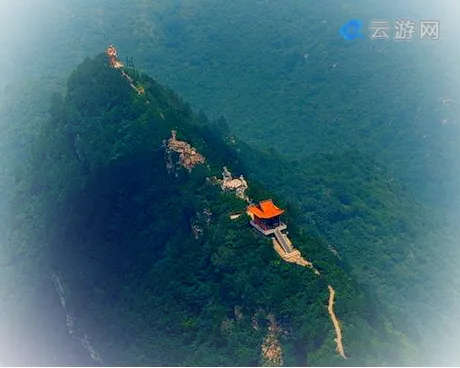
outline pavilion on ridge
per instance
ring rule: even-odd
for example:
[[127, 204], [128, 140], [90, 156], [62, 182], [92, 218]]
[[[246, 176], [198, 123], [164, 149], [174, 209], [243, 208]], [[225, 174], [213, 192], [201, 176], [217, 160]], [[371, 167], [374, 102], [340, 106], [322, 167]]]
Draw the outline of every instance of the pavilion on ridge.
[[250, 224], [260, 232], [265, 235], [270, 235], [275, 234], [275, 230], [281, 231], [286, 229], [287, 225], [280, 220], [280, 217], [285, 211], [279, 208], [275, 205], [271, 199], [268, 199], [255, 204], [248, 206], [247, 211], [248, 214], [251, 218]]

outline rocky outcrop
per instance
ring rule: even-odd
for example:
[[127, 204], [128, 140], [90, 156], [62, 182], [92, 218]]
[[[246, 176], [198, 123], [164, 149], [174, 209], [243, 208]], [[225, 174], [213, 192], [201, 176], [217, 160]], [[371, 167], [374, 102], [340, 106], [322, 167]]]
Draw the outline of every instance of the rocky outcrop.
[[196, 216], [192, 218], [190, 224], [193, 236], [194, 236], [195, 240], [197, 240], [203, 235], [204, 229], [205, 227], [209, 226], [211, 222], [212, 214], [211, 210], [208, 208], [206, 208], [201, 211], [202, 212], [198, 211], [196, 212]]
[[267, 317], [269, 323], [268, 328], [268, 332], [266, 336], [262, 345], [262, 366], [282, 366], [284, 362], [283, 361], [283, 354], [281, 345], [278, 338], [281, 332], [281, 330], [276, 320], [274, 315], [270, 314]]
[[187, 142], [178, 140], [176, 136], [177, 132], [174, 130], [171, 131], [172, 136], [168, 139], [166, 147], [166, 163], [168, 171], [172, 169], [173, 165], [171, 153], [174, 152], [179, 154], [179, 160], [178, 164], [186, 169], [190, 172], [196, 165], [205, 163], [205, 158], [193, 147]]
[[102, 359], [91, 344], [88, 335], [80, 332], [76, 322], [75, 318], [69, 310], [67, 303], [67, 290], [62, 280], [62, 277], [59, 272], [52, 272], [51, 278], [55, 286], [55, 289], [59, 296], [61, 304], [66, 316], [66, 322], [67, 328], [69, 335], [77, 339], [90, 355], [93, 361], [98, 363], [102, 365], [103, 363]]
[[237, 179], [232, 178], [232, 174], [227, 167], [223, 167], [223, 173], [222, 171], [223, 180], [215, 179], [216, 182], [219, 183], [223, 191], [235, 191], [236, 196], [244, 200], [249, 203], [250, 201], [248, 197], [245, 192], [249, 188], [248, 184], [242, 175]]

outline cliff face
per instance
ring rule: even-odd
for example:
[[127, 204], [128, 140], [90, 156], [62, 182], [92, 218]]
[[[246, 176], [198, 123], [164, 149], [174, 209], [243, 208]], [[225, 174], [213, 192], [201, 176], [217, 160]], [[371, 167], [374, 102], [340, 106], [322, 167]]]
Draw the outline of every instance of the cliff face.
[[[291, 238], [327, 267], [319, 277], [309, 270], [282, 262], [269, 241], [252, 230], [245, 214], [230, 220], [230, 214], [245, 212], [248, 197], [258, 201], [272, 196], [252, 179], [223, 121], [208, 123], [196, 116], [187, 104], [180, 101], [175, 94], [146, 76], [127, 70], [131, 80], [144, 88], [144, 94], [136, 93], [120, 70], [111, 68], [104, 54], [82, 62], [69, 79], [65, 96], [54, 98], [49, 118], [42, 122], [21, 167], [13, 167], [9, 201], [30, 204], [13, 209], [13, 221], [17, 226], [8, 246], [11, 256], [26, 257], [33, 265], [36, 259], [28, 257], [33, 238], [43, 245], [32, 253], [41, 257], [40, 269], [48, 270], [57, 286], [66, 280], [65, 309], [83, 332], [79, 339], [95, 359], [109, 365], [266, 365], [263, 352], [266, 346], [267, 321], [275, 320], [279, 330], [287, 332], [277, 336], [276, 350], [283, 357], [273, 361], [291, 365], [320, 364], [332, 365], [344, 363], [335, 351], [334, 330], [327, 311], [327, 283], [332, 283], [337, 293], [337, 313], [341, 321], [349, 364], [392, 364], [390, 352], [397, 351], [398, 339], [385, 329], [378, 310], [336, 263], [334, 257], [320, 241], [305, 238], [296, 228], [293, 216], [287, 219]], [[236, 188], [223, 186], [228, 172], [241, 175]], [[211, 180], [221, 175], [224, 165], [224, 181]]]

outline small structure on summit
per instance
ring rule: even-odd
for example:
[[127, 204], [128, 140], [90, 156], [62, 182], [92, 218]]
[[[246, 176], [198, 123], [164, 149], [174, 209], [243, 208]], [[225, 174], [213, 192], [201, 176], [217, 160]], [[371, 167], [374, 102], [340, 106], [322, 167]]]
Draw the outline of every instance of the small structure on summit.
[[117, 69], [123, 67], [123, 64], [119, 61], [117, 59], [117, 51], [114, 45], [112, 44], [107, 48], [106, 52], [109, 58], [110, 64], [112, 67]]
[[252, 205], [248, 206], [247, 211], [248, 214], [251, 218], [250, 224], [259, 231], [263, 234], [267, 236], [275, 233], [275, 230], [284, 230], [288, 227], [280, 219], [280, 217], [285, 211], [279, 208], [275, 205], [271, 199], [266, 200], [262, 201], [257, 205]]
[[130, 85], [133, 89], [137, 91], [138, 94], [144, 94], [145, 92], [144, 88], [141, 86], [136, 86], [132, 78], [127, 74], [123, 71], [124, 64], [120, 62], [117, 58], [117, 50], [113, 44], [107, 48], [106, 53], [109, 59], [110, 66], [115, 69], [120, 69], [121, 73], [128, 81]]

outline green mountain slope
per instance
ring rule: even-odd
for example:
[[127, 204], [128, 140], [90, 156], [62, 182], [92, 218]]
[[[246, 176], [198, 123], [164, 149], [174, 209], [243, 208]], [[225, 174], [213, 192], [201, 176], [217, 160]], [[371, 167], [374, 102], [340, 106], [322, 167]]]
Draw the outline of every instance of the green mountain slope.
[[[303, 232], [296, 204], [289, 204], [250, 178], [253, 171], [246, 166], [242, 148], [234, 145], [223, 120], [211, 123], [197, 117], [185, 102], [147, 76], [130, 72], [135, 82], [145, 88], [145, 94], [137, 94], [118, 70], [111, 69], [104, 54], [82, 63], [68, 80], [65, 96], [54, 95], [49, 117], [37, 125], [26, 119], [9, 119], [17, 110], [3, 106], [3, 123], [11, 134], [2, 143], [5, 148], [33, 133], [34, 139], [13, 151], [2, 149], [11, 219], [9, 240], [3, 253], [8, 260], [21, 259], [36, 277], [27, 279], [32, 288], [37, 280], [45, 280], [52, 271], [60, 273], [66, 282], [66, 306], [78, 322], [78, 329], [87, 333], [92, 345], [106, 365], [258, 365], [262, 363], [261, 346], [266, 335], [269, 315], [273, 314], [283, 330], [279, 337], [285, 365], [388, 365], [417, 363], [411, 346], [386, 316], [386, 310], [347, 275], [347, 266], [338, 262], [320, 239]], [[269, 241], [251, 230], [246, 215], [232, 222], [228, 214], [244, 210], [245, 202], [213, 185], [206, 178], [220, 174], [224, 164], [233, 172], [244, 174], [250, 181], [250, 197], [257, 201], [269, 197], [286, 209], [290, 237], [301, 252], [321, 268], [322, 276], [318, 278], [311, 270], [283, 262], [274, 251]], [[168, 169], [162, 141], [170, 136], [172, 128], [178, 131], [178, 139], [187, 141], [206, 157], [208, 164], [196, 166], [190, 173], [182, 168]], [[340, 358], [335, 350], [333, 326], [327, 312], [328, 284], [332, 285], [337, 292], [336, 313], [341, 323], [347, 360]], [[203, 233], [196, 238], [191, 230], [197, 224]]]
[[[457, 205], [458, 171], [454, 164], [458, 153], [458, 74], [456, 48], [455, 17], [446, 4], [456, 3], [445, 0], [436, 9], [421, 1], [409, 1], [388, 6], [377, 0], [348, 2], [291, 0], [285, 4], [267, 0], [222, 2], [205, 0], [111, 2], [109, 7], [105, 2], [82, 1], [78, 2], [49, 0], [32, 2], [27, 9], [18, 9], [22, 21], [12, 25], [8, 18], [2, 23], [10, 27], [1, 38], [6, 47], [0, 69], [4, 74], [3, 82], [10, 80], [10, 75], [31, 75], [68, 72], [79, 61], [99, 51], [109, 42], [115, 42], [125, 55], [134, 58], [135, 65], [181, 93], [196, 107], [205, 109], [215, 116], [225, 115], [236, 133], [244, 139], [261, 147], [268, 145], [276, 147], [277, 151], [292, 157], [305, 156], [316, 152], [339, 153], [352, 149], [374, 156], [391, 170], [392, 174], [403, 180], [425, 202], [455, 210]], [[442, 25], [440, 42], [370, 42], [344, 42], [338, 35], [338, 28], [350, 18], [360, 18], [366, 23], [371, 19], [396, 19], [406, 17], [418, 22], [423, 19], [438, 19]]]
[[[308, 233], [323, 237], [327, 247], [349, 266], [350, 273], [354, 276], [385, 306], [387, 315], [404, 333], [414, 339], [424, 352], [424, 364], [437, 364], [454, 365], [458, 360], [455, 347], [458, 343], [457, 325], [460, 320], [458, 291], [458, 245], [460, 237], [454, 225], [441, 214], [420, 203], [405, 185], [401, 184], [385, 167], [355, 151], [339, 155], [313, 155], [301, 161], [290, 161], [282, 158], [273, 151], [260, 151], [253, 155], [251, 147], [245, 147], [248, 169], [267, 184], [268, 189], [276, 190], [299, 207], [297, 218], [299, 225]], [[287, 180], [298, 185], [284, 185]]]
[[[260, 148], [273, 147], [276, 151], [265, 155], [254, 149], [248, 151], [244, 159], [252, 178], [257, 178], [300, 208], [294, 220], [307, 232], [322, 236], [339, 254], [359, 281], [391, 311], [385, 314], [407, 333], [425, 341], [423, 349], [428, 356], [423, 364], [452, 364], [456, 355], [458, 316], [456, 236], [441, 217], [419, 204], [428, 203], [441, 210], [457, 210], [458, 168], [455, 164], [458, 156], [458, 78], [456, 12], [446, 8], [447, 0], [424, 8], [419, 0], [391, 6], [376, 0], [345, 2], [330, 1], [312, 2], [234, 1], [230, 3], [204, 0], [111, 2], [28, 1], [28, 7], [15, 6], [16, 13], [0, 12], [1, 23], [0, 83], [12, 82], [10, 89], [25, 93], [29, 87], [21, 87], [17, 80], [24, 77], [69, 72], [76, 63], [106, 47], [107, 42], [115, 42], [125, 56], [133, 56], [135, 65], [177, 90], [196, 107], [202, 107], [216, 117], [224, 114], [237, 135]], [[414, 19], [437, 19], [441, 21], [441, 40], [427, 43], [348, 43], [339, 41], [337, 30], [344, 21], [355, 17], [363, 19], [408, 17]], [[27, 94], [14, 112], [8, 110], [9, 121], [27, 121], [27, 129], [14, 124], [8, 134], [19, 134], [22, 140], [8, 140], [11, 158], [28, 160], [30, 154], [27, 143], [34, 140], [44, 103], [31, 100]], [[123, 147], [108, 145], [94, 148], [95, 142], [82, 141], [95, 166], [104, 165], [106, 158], [102, 152], [109, 149], [111, 159], [118, 157]], [[18, 183], [27, 182], [26, 166], [21, 163], [14, 168]], [[152, 144], [157, 149], [168, 132], [165, 128]], [[86, 162], [71, 170], [87, 173], [91, 166]], [[98, 130], [105, 140], [122, 133]], [[133, 133], [138, 141], [145, 132]], [[21, 147], [21, 154], [13, 154], [15, 147]], [[28, 108], [31, 104], [39, 107], [36, 112]], [[24, 237], [25, 232], [17, 231], [15, 236]]]

